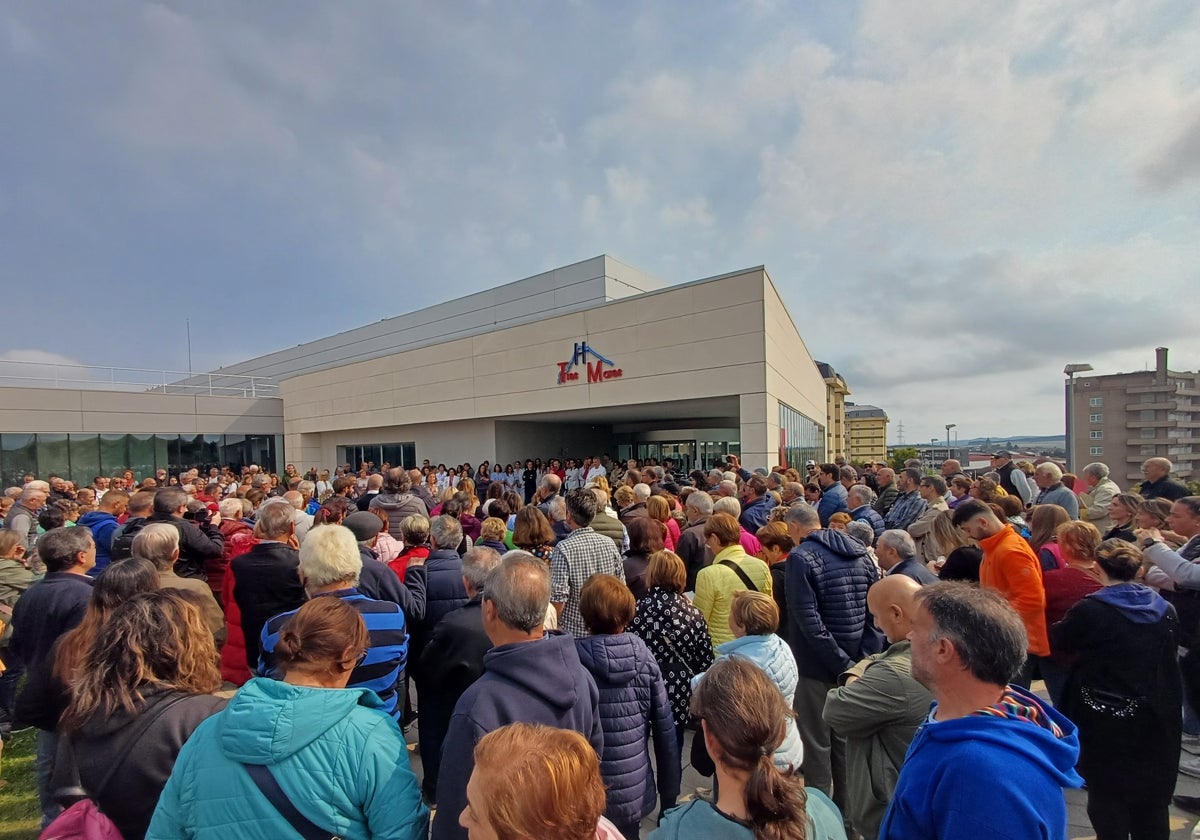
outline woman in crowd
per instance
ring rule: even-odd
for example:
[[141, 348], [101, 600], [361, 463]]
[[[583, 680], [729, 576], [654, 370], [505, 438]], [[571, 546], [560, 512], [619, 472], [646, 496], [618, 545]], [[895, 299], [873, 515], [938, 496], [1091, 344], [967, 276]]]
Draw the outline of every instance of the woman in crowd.
[[983, 554], [978, 545], [953, 524], [953, 512], [944, 511], [935, 518], [928, 539], [934, 540], [937, 546], [937, 554], [943, 561], [941, 567], [936, 560], [930, 569], [943, 580], [954, 580], [978, 583]]
[[1133, 581], [1142, 563], [1139, 548], [1119, 539], [1102, 542], [1095, 555], [1103, 588], [1076, 603], [1061, 622], [1049, 627], [1053, 649], [1077, 656], [1068, 677], [1063, 710], [1078, 726], [1081, 751], [1077, 769], [1087, 782], [1088, 814], [1098, 840], [1134, 838], [1166, 838], [1171, 834], [1168, 811], [1175, 785], [1180, 754], [1182, 686], [1176, 660], [1180, 627], [1173, 608], [1151, 589]]
[[527, 838], [542, 840], [621, 840], [617, 828], [603, 816], [606, 802], [604, 785], [596, 752], [579, 732], [516, 722], [484, 735], [474, 749], [474, 766], [466, 788], [467, 805], [458, 817], [470, 840], [515, 840]]
[[1027, 539], [1031, 536], [1029, 526], [1024, 516], [1025, 508], [1020, 497], [1011, 495], [999, 497], [996, 502], [1004, 512], [1006, 520], [1018, 534]]
[[845, 531], [847, 524], [851, 521], [851, 517], [849, 513], [843, 511], [839, 511], [831, 515], [829, 519], [829, 528], [833, 530]]
[[1162, 498], [1143, 499], [1134, 517], [1134, 531], [1140, 530], [1155, 529], [1159, 531], [1164, 543], [1175, 551], [1187, 542], [1186, 538], [1170, 530], [1167, 524], [1167, 518], [1171, 512], [1172, 504], [1170, 500]]
[[663, 530], [661, 523], [646, 516], [636, 516], [629, 519], [626, 525], [630, 546], [623, 559], [625, 580], [635, 599], [643, 597], [648, 591], [647, 573], [650, 555], [664, 549]]
[[667, 814], [650, 840], [706, 840], [720, 838], [744, 840], [846, 840], [842, 817], [835, 805], [817, 789], [806, 789], [800, 774], [781, 771], [772, 759], [787, 734], [786, 722], [793, 714], [775, 684], [754, 663], [732, 656], [712, 665], [692, 696], [692, 710], [701, 720], [701, 730], [696, 737], [702, 737], [716, 767], [717, 797], [713, 803], [697, 798]]
[[[734, 593], [729, 623], [734, 639], [716, 648], [716, 658], [718, 662], [725, 658], [738, 657], [748, 660], [760, 668], [777, 687], [787, 703], [788, 708], [792, 707], [798, 683], [798, 670], [794, 656], [787, 644], [777, 634], [780, 616], [775, 602], [768, 596], [755, 592], [741, 591]], [[785, 772], [798, 771], [803, 761], [803, 747], [793, 716], [786, 717], [786, 735], [773, 754], [776, 766]], [[704, 677], [703, 673], [693, 677], [693, 694]]]
[[429, 538], [429, 519], [418, 514], [413, 514], [401, 521], [401, 538], [402, 546], [400, 551], [394, 559], [387, 564], [403, 582], [410, 560], [416, 559], [422, 561], [428, 558], [430, 553]]
[[[1099, 531], [1089, 523], [1081, 521], [1067, 521], [1057, 528], [1055, 536], [1064, 563], [1062, 567], [1042, 572], [1046, 601], [1045, 611], [1047, 628], [1060, 621], [1079, 600], [1101, 588], [1102, 576], [1097, 561], [1097, 549], [1101, 541]], [[1039, 657], [1039, 667], [1052, 702], [1057, 706], [1061, 706], [1070, 658], [1053, 647], [1050, 657]]]
[[488, 517], [480, 525], [480, 539], [475, 545], [491, 548], [503, 556], [509, 549], [504, 540], [507, 534], [506, 520], [495, 517]]
[[1109, 508], [1109, 516], [1114, 525], [1104, 536], [1104, 540], [1117, 539], [1132, 543], [1136, 542], [1134, 531], [1133, 519], [1139, 507], [1144, 500], [1140, 495], [1133, 493], [1119, 493], [1114, 495]]
[[[599, 690], [599, 711], [605, 740], [599, 769], [607, 789], [605, 816], [617, 826], [626, 840], [637, 840], [641, 820], [655, 810], [655, 765], [658, 769], [657, 790], [661, 813], [674, 806], [679, 793], [681, 766], [671, 708], [658, 664], [641, 638], [626, 631], [637, 609], [629, 588], [616, 576], [596, 574], [589, 578], [580, 592], [580, 614], [591, 635], [575, 641], [582, 664], [592, 675]], [[648, 740], [653, 742], [656, 762], [651, 763]]]
[[989, 503], [993, 503], [997, 497], [1007, 494], [993, 478], [984, 477], [976, 480], [971, 484], [970, 497]]
[[951, 479], [949, 486], [949, 491], [951, 495], [951, 499], [948, 503], [949, 509], [953, 510], [958, 504], [962, 503], [965, 499], [970, 498], [971, 481], [964, 476], [958, 475]]
[[410, 766], [403, 736], [393, 718], [379, 712], [381, 701], [370, 689], [346, 689], [347, 680], [369, 646], [369, 636], [360, 614], [339, 598], [318, 598], [305, 603], [283, 627], [275, 648], [276, 662], [284, 675], [282, 682], [258, 677], [245, 684], [222, 713], [201, 724], [180, 754], [154, 814], [147, 837], [167, 839], [212, 836], [236, 824], [238, 836], [268, 838], [293, 836], [296, 832], [263, 793], [246, 767], [264, 767], [290, 802], [303, 813], [314, 814], [321, 831], [346, 838], [426, 839], [429, 816]]
[[651, 555], [647, 571], [647, 594], [637, 601], [636, 613], [628, 629], [641, 638], [655, 657], [663, 677], [676, 728], [677, 745], [681, 751], [685, 729], [690, 720], [691, 677], [709, 668], [715, 655], [704, 617], [685, 596], [686, 570], [684, 563], [675, 553], [663, 550]]
[[532, 506], [524, 506], [517, 510], [512, 531], [512, 541], [515, 547], [528, 552], [548, 563], [555, 541], [555, 537], [549, 521], [539, 508]]
[[1029, 544], [1038, 558], [1043, 571], [1064, 567], [1065, 563], [1060, 547], [1057, 543], [1056, 533], [1059, 526], [1071, 520], [1064, 507], [1052, 504], [1036, 505], [1031, 512], [1029, 520], [1030, 530]]
[[[151, 817], [180, 749], [200, 723], [223, 708], [226, 700], [212, 696], [221, 686], [216, 647], [198, 608], [179, 590], [165, 589], [136, 595], [118, 606], [94, 638], [75, 672], [72, 701], [62, 716], [61, 733], [67, 738], [80, 783], [127, 840], [141, 840], [146, 834]], [[110, 565], [96, 586], [120, 567], [138, 561], [126, 560]]]
[[756, 536], [763, 548], [758, 557], [767, 564], [772, 577], [772, 594], [779, 611], [779, 636], [787, 641], [788, 618], [786, 598], [786, 561], [794, 545], [786, 525], [783, 521], [772, 521], [758, 530]]
[[469, 479], [464, 479], [459, 482], [458, 488], [454, 496], [454, 500], [459, 506], [458, 518], [465, 537], [469, 539], [472, 545], [480, 540], [481, 521], [473, 514], [480, 504], [474, 494], [474, 483]]
[[711, 565], [700, 570], [697, 575], [695, 605], [705, 617], [714, 647], [734, 639], [729, 627], [729, 619], [732, 594], [736, 591], [750, 588], [769, 595], [773, 591], [770, 571], [764, 562], [747, 554], [740, 541], [742, 530], [735, 518], [728, 513], [713, 513], [704, 525], [705, 544], [713, 551], [714, 559]]
[[666, 495], [651, 495], [646, 502], [647, 512], [650, 518], [662, 524], [666, 531], [664, 546], [667, 550], [674, 550], [682, 533], [679, 523], [672, 515], [672, 500]]

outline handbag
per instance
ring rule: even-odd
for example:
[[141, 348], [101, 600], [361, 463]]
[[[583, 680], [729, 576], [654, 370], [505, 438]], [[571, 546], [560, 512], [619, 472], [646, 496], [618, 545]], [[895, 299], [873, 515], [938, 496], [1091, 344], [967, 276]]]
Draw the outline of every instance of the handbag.
[[122, 748], [116, 761], [111, 764], [92, 795], [81, 787], [63, 788], [55, 791], [55, 799], [79, 798], [39, 833], [39, 840], [123, 840], [121, 833], [111, 819], [101, 811], [94, 797], [104, 790], [138, 743], [158, 719], [173, 705], [188, 695], [181, 694], [161, 704], [154, 713], [146, 716], [146, 720], [140, 724]]
[[755, 592], [759, 591], [745, 571], [734, 561], [727, 559], [723, 559], [719, 563], [735, 572], [735, 573], [748, 590]]
[[254, 783], [280, 814], [304, 840], [340, 840], [339, 836], [321, 828], [301, 814], [284, 792], [267, 766], [243, 764]]

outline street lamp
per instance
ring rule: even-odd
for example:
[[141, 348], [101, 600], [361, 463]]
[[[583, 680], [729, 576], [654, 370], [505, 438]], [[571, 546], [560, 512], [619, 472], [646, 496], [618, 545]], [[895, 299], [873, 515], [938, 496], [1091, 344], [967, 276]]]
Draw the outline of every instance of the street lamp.
[[950, 433], [952, 429], [957, 428], [955, 423], [945, 424], [946, 435], [947, 455], [947, 460], [952, 458]]
[[1067, 377], [1065, 388], [1066, 454], [1067, 472], [1074, 473], [1074, 465], [1075, 449], [1073, 407], [1074, 395], [1074, 374], [1095, 370], [1092, 365], [1084, 363], [1066, 365], [1063, 372]]

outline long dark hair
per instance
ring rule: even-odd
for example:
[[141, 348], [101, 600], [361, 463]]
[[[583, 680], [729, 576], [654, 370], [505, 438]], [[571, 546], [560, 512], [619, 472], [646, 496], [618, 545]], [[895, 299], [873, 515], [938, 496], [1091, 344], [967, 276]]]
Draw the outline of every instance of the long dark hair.
[[748, 660], [736, 657], [729, 657], [717, 661], [705, 674], [691, 697], [691, 711], [701, 719], [704, 731], [715, 743], [714, 759], [732, 768], [750, 773], [743, 793], [751, 830], [757, 840], [805, 840], [807, 833], [806, 795], [803, 779], [794, 768], [786, 774], [775, 766], [773, 757], [786, 735], [786, 724], [792, 713], [778, 688], [762, 670]]

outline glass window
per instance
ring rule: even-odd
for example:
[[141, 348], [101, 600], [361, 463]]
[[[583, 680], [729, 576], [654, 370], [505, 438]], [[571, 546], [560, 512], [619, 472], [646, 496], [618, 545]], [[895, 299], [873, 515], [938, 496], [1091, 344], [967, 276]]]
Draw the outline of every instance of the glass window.
[[0, 436], [0, 472], [2, 472], [4, 486], [22, 486], [24, 474], [38, 474], [37, 465], [36, 436], [32, 434], [6, 433]]
[[1089, 399], [1089, 406], [1094, 407], [1101, 407], [1103, 404], [1103, 397], [1093, 397]]
[[1098, 440], [1103, 438], [1103, 430], [1092, 430], [1090, 433], [1090, 438], [1093, 440]]
[[1103, 447], [1095, 446], [1097, 447], [1090, 447], [1090, 454], [1094, 456], [1097, 455], [1103, 455]]
[[1156, 455], [1156, 446], [1152, 444], [1148, 445], [1140, 445], [1140, 454], [1144, 456], [1152, 456]]
[[204, 440], [202, 435], [191, 436], [187, 435], [181, 435], [178, 440], [178, 454], [175, 460], [171, 461], [168, 470], [171, 475], [202, 465], [204, 452]]
[[[128, 435], [128, 442], [129, 456], [125, 466], [133, 472], [136, 479], [140, 481], [145, 478], [154, 476], [155, 470], [157, 441], [155, 435]], [[162, 445], [165, 451], [165, 441], [161, 441]], [[114, 464], [114, 469], [118, 468]]]
[[1142, 438], [1151, 438], [1155, 437], [1156, 432], [1154, 428], [1146, 427], [1148, 428], [1141, 428], [1139, 431], [1139, 436]]
[[780, 463], [801, 470], [806, 460], [824, 461], [825, 455], [825, 432], [824, 427], [784, 403], [779, 402], [779, 425], [780, 429], [779, 450]]
[[171, 461], [170, 455], [172, 447], [178, 450], [178, 435], [154, 435], [154, 456], [152, 460], [152, 469], [145, 475], [152, 476], [157, 468], [167, 468]]
[[1152, 409], [1148, 409], [1139, 411], [1139, 419], [1143, 421], [1152, 421], [1156, 419], [1156, 412]]
[[38, 477], [44, 480], [53, 474], [69, 479], [70, 465], [68, 435], [38, 433], [36, 443], [38, 470]]
[[1103, 414], [1089, 414], [1089, 422], [1094, 423], [1099, 423], [1103, 422]]
[[[104, 475], [112, 476], [122, 471], [130, 466], [129, 447], [130, 436], [124, 435], [100, 435], [99, 445], [100, 453], [100, 470]], [[148, 435], [143, 437], [148, 439]]]
[[69, 439], [69, 449], [71, 469], [70, 479], [81, 487], [91, 484], [95, 476], [100, 474], [101, 468], [99, 436], [94, 434], [90, 435], [82, 434], [70, 434]]

